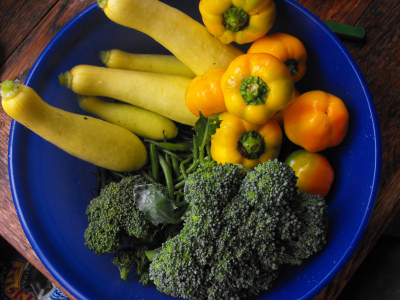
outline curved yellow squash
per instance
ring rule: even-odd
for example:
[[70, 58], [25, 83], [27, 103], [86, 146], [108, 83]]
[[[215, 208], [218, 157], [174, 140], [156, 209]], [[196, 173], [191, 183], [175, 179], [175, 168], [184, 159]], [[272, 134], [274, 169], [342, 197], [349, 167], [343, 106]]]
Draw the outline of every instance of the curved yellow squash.
[[147, 157], [147, 152], [145, 146], [137, 136], [128, 130], [119, 126], [94, 118], [64, 111], [54, 107], [44, 102], [38, 94], [30, 87], [16, 83], [7, 80], [1, 84], [2, 105], [5, 112], [12, 118], [56, 146], [70, 154], [81, 159], [101, 167], [116, 171], [131, 171], [139, 169], [146, 163]]

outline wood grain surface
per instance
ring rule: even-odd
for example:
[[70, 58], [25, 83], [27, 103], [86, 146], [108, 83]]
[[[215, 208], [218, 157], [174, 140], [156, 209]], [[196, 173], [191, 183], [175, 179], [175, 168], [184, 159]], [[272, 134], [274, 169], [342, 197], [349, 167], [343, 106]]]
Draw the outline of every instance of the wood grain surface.
[[[400, 87], [398, 71], [400, 67], [399, 39], [400, 35], [400, 2], [396, 0], [296, 0], [321, 19], [365, 28], [366, 38], [361, 42], [343, 40], [344, 44], [356, 61], [369, 87], [378, 115], [382, 140], [382, 163], [381, 186], [371, 220], [362, 241], [349, 262], [338, 275], [315, 299], [335, 299], [357, 269], [400, 208], [400, 150], [399, 146], [400, 128], [400, 114], [399, 110], [400, 100]], [[23, 83], [32, 66], [44, 48], [63, 26], [76, 15], [95, 1], [69, 0], [53, 0], [39, 1], [23, 0], [19, 1], [3, 0], [0, 5], [0, 81], [7, 79], [16, 79]], [[1, 150], [0, 169], [0, 234], [46, 276], [58, 285], [56, 281], [44, 267], [32, 249], [23, 232], [17, 216], [11, 195], [8, 177], [7, 148], [11, 120], [0, 108], [0, 146]]]

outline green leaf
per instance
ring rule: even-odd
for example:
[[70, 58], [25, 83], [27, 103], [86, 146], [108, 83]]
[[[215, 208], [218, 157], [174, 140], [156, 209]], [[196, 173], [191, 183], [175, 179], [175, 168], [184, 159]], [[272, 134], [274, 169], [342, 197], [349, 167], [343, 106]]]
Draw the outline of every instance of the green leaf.
[[162, 224], [164, 225], [169, 224], [177, 224], [182, 221], [181, 216], [178, 212], [175, 212], [176, 207], [175, 203], [161, 192], [155, 188], [153, 184], [147, 184], [145, 185], [139, 185], [135, 187], [133, 192], [136, 206], [138, 207], [138, 209], [144, 213], [147, 219], [155, 225]]

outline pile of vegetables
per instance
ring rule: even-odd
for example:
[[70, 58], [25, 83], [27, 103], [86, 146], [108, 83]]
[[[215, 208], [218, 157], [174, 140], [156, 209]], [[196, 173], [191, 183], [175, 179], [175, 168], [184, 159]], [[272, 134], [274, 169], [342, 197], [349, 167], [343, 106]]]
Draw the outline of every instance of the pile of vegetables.
[[[288, 264], [299, 264], [322, 248], [326, 242], [327, 228], [327, 197], [334, 179], [334, 170], [328, 160], [319, 152], [340, 144], [346, 136], [349, 116], [344, 102], [334, 95], [318, 90], [301, 93], [294, 85], [306, 75], [307, 50], [300, 40], [286, 33], [267, 34], [275, 22], [276, 6], [271, 0], [221, 1], [201, 0], [199, 6], [204, 25], [176, 9], [156, 0], [98, 0], [98, 5], [112, 21], [147, 34], [170, 51], [172, 55], [130, 54], [119, 49], [105, 49], [98, 54], [105, 67], [78, 65], [59, 75], [59, 83], [77, 93], [77, 100], [83, 111], [96, 117], [67, 112], [48, 105], [30, 87], [7, 80], [1, 84], [2, 106], [8, 115], [42, 137], [65, 151], [98, 167], [98, 194], [87, 207], [88, 227], [85, 232], [86, 245], [98, 255], [114, 253], [113, 263], [120, 269], [122, 279], [127, 280], [131, 269], [135, 269], [143, 284], [153, 284], [162, 292], [173, 296], [194, 299], [230, 299], [255, 295], [271, 287], [281, 267]], [[296, 151], [282, 158], [282, 147], [289, 145]], [[231, 43], [250, 44], [246, 54]]]

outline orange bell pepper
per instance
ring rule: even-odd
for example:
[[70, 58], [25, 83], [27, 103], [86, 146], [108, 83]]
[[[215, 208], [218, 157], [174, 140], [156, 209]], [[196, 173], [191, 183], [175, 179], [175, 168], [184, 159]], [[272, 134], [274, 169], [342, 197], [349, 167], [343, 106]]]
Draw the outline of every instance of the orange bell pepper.
[[190, 111], [199, 118], [199, 110], [206, 117], [219, 113], [226, 111], [226, 108], [224, 98], [221, 87], [221, 76], [225, 73], [226, 69], [220, 68], [211, 69], [203, 74], [195, 77], [189, 84], [186, 91], [185, 97], [187, 106]]
[[318, 152], [330, 147], [336, 146], [342, 142], [347, 133], [349, 116], [348, 111], [343, 101], [339, 98], [331, 94], [321, 91], [316, 90], [305, 93], [301, 95], [285, 110], [284, 117], [284, 130], [286, 135], [291, 142], [302, 147], [308, 151], [313, 152]]
[[293, 77], [294, 82], [298, 82], [304, 75], [306, 71], [307, 52], [305, 47], [303, 43], [297, 38], [291, 35], [284, 33], [274, 33], [276, 34], [267, 35], [253, 42], [247, 53], [268, 53], [273, 55], [283, 62], [287, 66]]
[[282, 130], [275, 120], [272, 118], [266, 123], [259, 125], [253, 125], [227, 112], [223, 112], [218, 116], [221, 121], [220, 126], [212, 137], [211, 144], [211, 155], [213, 159], [219, 163], [226, 164], [224, 163], [240, 164], [248, 168], [253, 168], [261, 163], [271, 159], [277, 158], [280, 152], [282, 141]]

